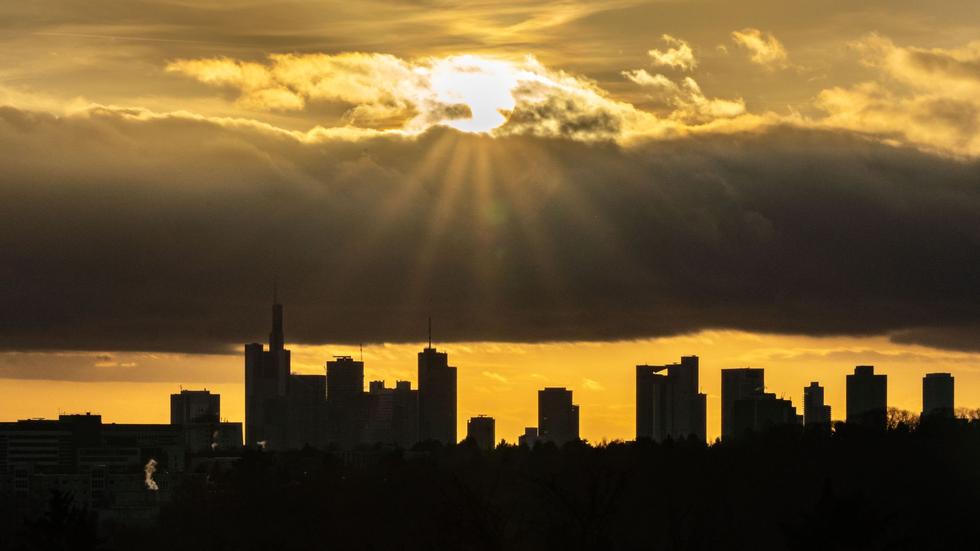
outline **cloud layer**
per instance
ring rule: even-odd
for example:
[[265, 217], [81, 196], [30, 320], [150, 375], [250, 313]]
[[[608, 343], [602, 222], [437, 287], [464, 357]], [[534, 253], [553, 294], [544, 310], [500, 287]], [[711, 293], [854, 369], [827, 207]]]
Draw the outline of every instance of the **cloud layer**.
[[62, 117], [3, 108], [0, 118], [0, 272], [7, 283], [0, 291], [0, 344], [3, 348], [216, 351], [265, 336], [271, 281], [277, 274], [287, 310], [289, 339], [305, 343], [420, 340], [426, 316], [433, 315], [440, 340], [496, 340], [519, 341], [632, 338], [716, 328], [815, 334], [872, 334], [918, 328], [957, 329], [980, 322], [975, 295], [980, 276], [980, 166], [834, 131], [779, 126], [744, 134], [710, 133], [620, 145], [511, 134], [494, 138], [435, 128], [414, 138], [395, 135], [306, 141], [271, 127], [236, 121], [101, 107]]

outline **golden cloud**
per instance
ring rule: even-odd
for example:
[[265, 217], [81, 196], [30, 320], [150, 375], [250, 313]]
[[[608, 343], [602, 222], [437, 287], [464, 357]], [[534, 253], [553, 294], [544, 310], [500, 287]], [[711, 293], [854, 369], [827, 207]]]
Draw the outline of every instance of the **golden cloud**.
[[686, 41], [678, 39], [665, 33], [661, 38], [671, 47], [663, 51], [656, 49], [652, 49], [647, 52], [652, 59], [654, 65], [669, 67], [686, 71], [693, 70], [697, 65], [697, 61], [690, 46]]
[[760, 29], [746, 28], [739, 31], [735, 31], [731, 33], [733, 41], [750, 52], [752, 62], [773, 69], [788, 67], [788, 54], [781, 42], [772, 33], [763, 33]]
[[880, 136], [902, 143], [910, 143], [924, 149], [948, 154], [972, 156], [980, 155], [980, 42], [974, 42], [960, 48], [948, 49], [927, 49], [897, 46], [889, 39], [873, 34], [852, 44], [864, 64], [877, 70], [884, 79], [864, 82], [848, 88], [838, 87], [822, 90], [815, 104], [827, 114], [820, 125]]

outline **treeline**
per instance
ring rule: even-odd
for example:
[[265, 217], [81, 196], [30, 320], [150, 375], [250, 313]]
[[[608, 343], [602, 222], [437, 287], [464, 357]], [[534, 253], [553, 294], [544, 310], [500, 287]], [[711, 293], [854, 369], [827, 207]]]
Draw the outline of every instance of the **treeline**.
[[465, 443], [456, 447], [420, 446], [411, 451], [366, 450], [346, 455], [308, 450], [277, 454], [248, 451], [238, 463], [212, 466], [183, 481], [153, 527], [104, 526], [97, 547], [107, 549], [175, 550], [438, 549], [489, 550], [505, 549], [806, 550], [976, 549], [980, 533], [980, 420], [905, 422], [895, 416], [890, 430], [877, 433], [842, 424], [829, 431], [786, 427], [709, 446], [695, 442], [616, 442], [594, 446], [576, 442], [561, 449], [543, 444], [532, 450], [508, 445], [487, 453]]

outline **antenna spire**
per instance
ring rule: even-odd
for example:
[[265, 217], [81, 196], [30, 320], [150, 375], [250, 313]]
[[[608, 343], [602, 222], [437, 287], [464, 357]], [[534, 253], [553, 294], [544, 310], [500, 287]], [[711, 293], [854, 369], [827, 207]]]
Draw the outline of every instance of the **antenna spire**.
[[428, 319], [428, 348], [432, 349], [432, 322], [431, 315]]
[[273, 285], [273, 304], [278, 304], [278, 276], [276, 275], [274, 276]]

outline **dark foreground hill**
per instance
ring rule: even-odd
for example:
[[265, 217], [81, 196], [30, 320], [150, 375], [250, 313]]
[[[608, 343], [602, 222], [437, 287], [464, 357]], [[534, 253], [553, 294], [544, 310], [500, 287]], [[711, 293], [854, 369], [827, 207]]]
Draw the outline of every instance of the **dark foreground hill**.
[[377, 450], [340, 454], [308, 450], [282, 454], [247, 452], [239, 461], [210, 467], [182, 481], [155, 522], [139, 526], [102, 523], [97, 532], [92, 518], [55, 498], [47, 515], [27, 524], [9, 544], [29, 549], [249, 550], [364, 549], [488, 549], [807, 550], [980, 549], [980, 422], [958, 421], [870, 432], [842, 425], [831, 431], [776, 430], [706, 447], [695, 442], [572, 444], [560, 449], [547, 445], [530, 450], [506, 445], [487, 453], [466, 444], [451, 448], [421, 446], [410, 452]]

